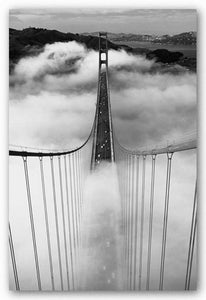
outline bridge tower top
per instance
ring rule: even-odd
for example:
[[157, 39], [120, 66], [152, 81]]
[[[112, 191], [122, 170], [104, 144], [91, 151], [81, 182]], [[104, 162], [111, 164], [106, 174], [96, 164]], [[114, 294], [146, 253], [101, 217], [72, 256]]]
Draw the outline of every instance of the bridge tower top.
[[103, 64], [104, 65], [107, 67], [108, 67], [108, 50], [107, 33], [105, 32], [99, 32], [99, 70]]

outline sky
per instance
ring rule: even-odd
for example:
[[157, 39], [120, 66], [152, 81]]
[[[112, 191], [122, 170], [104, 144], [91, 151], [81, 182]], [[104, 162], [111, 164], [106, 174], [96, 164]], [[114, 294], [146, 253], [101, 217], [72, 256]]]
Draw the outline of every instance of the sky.
[[190, 31], [196, 31], [197, 22], [195, 10], [189, 9], [176, 10], [160, 9], [153, 10], [151, 9], [143, 10], [128, 8], [112, 8], [95, 8], [91, 9], [85, 8], [69, 8], [51, 9], [14, 9], [10, 10], [9, 23], [9, 27], [17, 29], [22, 29], [30, 26], [51, 29], [55, 29], [64, 32], [82, 33], [85, 32], [104, 31], [118, 33], [120, 32], [142, 34], [175, 34]]

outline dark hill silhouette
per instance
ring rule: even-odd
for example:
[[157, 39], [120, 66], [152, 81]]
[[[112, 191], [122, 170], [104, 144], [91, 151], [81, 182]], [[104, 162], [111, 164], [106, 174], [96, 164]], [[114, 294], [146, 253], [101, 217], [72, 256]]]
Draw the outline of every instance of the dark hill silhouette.
[[[37, 48], [43, 48], [47, 44], [51, 44], [55, 42], [65, 42], [74, 41], [85, 44], [88, 49], [98, 50], [99, 45], [98, 41], [98, 37], [89, 36], [85, 36], [77, 34], [69, 33], [63, 33], [59, 31], [55, 30], [50, 30], [39, 28], [28, 28], [21, 30], [9, 29], [9, 39], [10, 45], [9, 50], [10, 60], [17, 60], [22, 57], [30, 53], [31, 48], [34, 46]], [[112, 43], [108, 40], [108, 48], [111, 49], [117, 50], [121, 47]]]
[[173, 63], [178, 61], [183, 57], [183, 53], [179, 52], [171, 52], [165, 49], [157, 49], [147, 54], [147, 58], [151, 59], [155, 58], [157, 62], [168, 63]]

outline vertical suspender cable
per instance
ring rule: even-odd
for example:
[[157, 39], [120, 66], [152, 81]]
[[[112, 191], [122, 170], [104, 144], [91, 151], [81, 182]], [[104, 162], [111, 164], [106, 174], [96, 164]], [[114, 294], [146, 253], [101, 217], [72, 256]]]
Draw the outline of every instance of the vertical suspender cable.
[[59, 266], [60, 276], [61, 290], [63, 290], [63, 283], [62, 266], [61, 258], [60, 243], [59, 231], [58, 216], [57, 208], [56, 197], [56, 191], [55, 186], [54, 171], [53, 158], [54, 157], [50, 156], [51, 169], [52, 181], [53, 196], [54, 204], [55, 220], [56, 230], [57, 240], [58, 254]]
[[133, 259], [134, 247], [134, 219], [133, 221], [134, 213], [134, 157], [132, 154], [131, 159], [131, 186], [130, 184], [131, 190], [131, 240], [130, 244], [131, 252], [130, 271], [131, 276], [130, 281], [130, 287], [131, 291], [133, 289], [132, 282], [134, 274], [133, 269], [134, 263]]
[[124, 214], [125, 210], [124, 203], [124, 180], [123, 163], [123, 155], [120, 151], [120, 159], [118, 167], [118, 174], [119, 178], [121, 175], [121, 182], [119, 184], [119, 189], [121, 198], [122, 214], [122, 223], [123, 235], [124, 233]]
[[80, 233], [79, 231], [80, 247], [81, 245], [81, 220], [82, 222], [81, 213], [82, 208], [81, 203], [81, 190], [80, 173], [80, 160], [79, 155], [80, 157], [80, 151], [78, 151], [77, 154], [76, 164], [77, 174], [77, 184], [78, 198], [79, 216], [79, 229]]
[[65, 173], [66, 191], [66, 198], [68, 219], [68, 225], [69, 235], [70, 253], [71, 268], [72, 280], [72, 285], [74, 289], [74, 275], [73, 262], [73, 248], [72, 244], [71, 229], [71, 216], [72, 214], [69, 203], [68, 183], [67, 167], [66, 156], [64, 156], [64, 165]]
[[139, 156], [137, 156], [136, 159], [136, 191], [135, 208], [135, 223], [134, 221], [135, 230], [134, 247], [135, 245], [134, 252], [134, 270], [133, 285], [133, 289], [136, 290], [136, 284], [137, 266], [137, 244], [138, 226], [138, 205], [139, 187]]
[[[127, 197], [126, 193], [127, 191], [126, 187], [127, 171], [127, 156], [124, 152], [125, 157], [123, 166], [124, 170], [124, 187], [123, 194], [124, 212], [124, 273], [125, 285], [127, 281], [127, 247]], [[127, 288], [127, 286], [124, 287]]]
[[27, 194], [28, 203], [29, 211], [30, 221], [32, 236], [33, 247], [35, 263], [36, 271], [37, 278], [38, 288], [40, 291], [42, 289], [41, 284], [40, 271], [39, 266], [39, 262], [37, 249], [36, 238], [34, 221], [32, 203], [31, 198], [31, 194], [29, 180], [28, 168], [27, 161], [27, 157], [23, 157], [24, 169], [25, 174], [25, 178]]
[[76, 249], [78, 252], [79, 242], [79, 230], [78, 215], [77, 198], [76, 180], [75, 163], [74, 164], [75, 157], [73, 153], [72, 154], [72, 171], [73, 175], [72, 173], [73, 180], [74, 196], [72, 200], [73, 200], [74, 206], [74, 210], [76, 223], [77, 241], [77, 249]]
[[168, 215], [169, 205], [170, 186], [171, 172], [171, 167], [172, 157], [173, 153], [167, 153], [167, 168], [166, 183], [165, 202], [164, 213], [163, 228], [162, 243], [161, 262], [160, 271], [160, 275], [159, 290], [163, 290], [164, 273], [165, 257], [166, 244], [167, 234]]
[[125, 171], [124, 162], [125, 164], [124, 157], [124, 153], [122, 153], [122, 160], [120, 165], [120, 169], [119, 170], [120, 174], [122, 174], [122, 183], [120, 187], [121, 192], [122, 194], [121, 196], [122, 200], [123, 216], [123, 234], [125, 238]]
[[[123, 175], [123, 179], [122, 192], [122, 203], [124, 211], [123, 222], [123, 235], [125, 239], [125, 171], [126, 173], [125, 168], [125, 160], [120, 166], [120, 174], [122, 171]], [[125, 245], [125, 242], [124, 243]], [[125, 250], [125, 247], [124, 248]]]
[[146, 157], [144, 154], [143, 158], [142, 175], [142, 190], [141, 213], [141, 220], [140, 237], [140, 241], [139, 258], [139, 290], [141, 290], [141, 285], [142, 267], [142, 263], [143, 245], [143, 241], [144, 223], [144, 210], [145, 192], [145, 173], [146, 161]]
[[76, 230], [77, 236], [76, 234], [77, 240], [77, 242], [76, 247], [77, 245], [76, 252], [76, 283], [78, 287], [79, 281], [78, 273], [79, 267], [79, 223], [78, 206], [78, 199], [77, 190], [76, 173], [76, 162], [75, 153], [73, 153], [72, 156], [72, 166], [73, 178], [74, 196], [73, 200], [74, 206], [75, 215], [76, 225]]
[[47, 242], [48, 251], [49, 259], [50, 270], [51, 278], [52, 289], [53, 291], [55, 290], [54, 283], [53, 264], [52, 261], [51, 246], [50, 233], [49, 228], [48, 213], [47, 209], [46, 194], [45, 186], [44, 173], [43, 162], [43, 158], [41, 157], [39, 157], [40, 163], [41, 182], [42, 186], [42, 192], [43, 198], [44, 212], [46, 228]]
[[121, 152], [118, 154], [120, 155], [119, 160], [120, 158], [119, 165], [117, 165], [118, 169], [118, 176], [120, 176], [121, 180], [121, 182], [119, 182], [119, 188], [121, 201], [122, 213], [122, 220], [121, 225], [122, 223], [122, 230], [123, 238], [122, 243], [123, 241], [122, 248], [122, 277], [123, 279], [125, 264], [124, 257], [125, 257], [124, 236], [125, 238], [125, 216], [124, 193], [124, 175], [122, 163], [123, 159], [123, 153]]
[[130, 213], [130, 155], [128, 155], [128, 176], [127, 183], [128, 201], [128, 211], [127, 216], [128, 214], [127, 221], [128, 230], [127, 237], [128, 235], [127, 242], [127, 256], [128, 266], [127, 264], [128, 272], [128, 287], [129, 289], [130, 277], [130, 246], [130, 226], [131, 222]]
[[20, 288], [18, 275], [17, 268], [15, 254], [13, 241], [11, 229], [10, 224], [9, 222], [9, 244], [11, 257], [13, 270], [15, 283], [16, 290], [18, 290], [19, 292]]
[[[77, 161], [77, 152], [74, 152], [73, 155], [73, 165], [74, 179], [75, 197], [76, 216], [77, 224], [78, 239], [77, 256], [78, 257], [77, 262], [77, 274], [79, 273], [80, 263], [79, 265], [80, 247], [80, 210], [79, 193], [79, 183], [78, 178]], [[77, 279], [79, 285], [79, 276], [77, 276]]]
[[81, 154], [82, 153], [81, 148], [79, 152], [78, 150], [78, 161], [79, 177], [79, 185], [80, 201], [80, 215], [82, 219], [82, 208], [83, 192], [82, 177], [82, 169]]
[[[126, 282], [127, 282], [128, 279], [127, 269], [128, 267], [127, 254], [128, 248], [127, 244], [128, 234], [128, 201], [127, 188], [127, 184], [128, 168], [128, 157], [126, 154], [125, 168], [126, 172], [125, 177], [125, 270]], [[126, 288], [127, 287], [127, 283], [126, 284]]]
[[68, 290], [70, 290], [69, 272], [68, 261], [67, 244], [66, 233], [65, 216], [64, 205], [63, 194], [62, 177], [61, 162], [61, 158], [59, 155], [58, 157], [59, 172], [60, 186], [61, 203], [62, 213], [63, 231], [64, 240], [65, 258], [66, 266], [67, 282], [68, 286]]
[[151, 182], [151, 186], [150, 199], [150, 203], [149, 222], [149, 227], [148, 244], [148, 248], [147, 267], [147, 271], [146, 286], [146, 290], [149, 290], [150, 278], [151, 257], [152, 240], [152, 236], [153, 218], [153, 213], [154, 195], [154, 191], [155, 175], [155, 171], [156, 155], [152, 155], [152, 163]]
[[132, 252], [132, 246], [131, 248], [132, 242], [132, 235], [131, 237], [132, 225], [131, 215], [132, 209], [131, 211], [132, 203], [132, 184], [131, 186], [132, 180], [131, 172], [132, 162], [132, 156], [130, 156], [129, 163], [129, 196], [129, 243], [128, 247], [129, 251], [129, 290], [131, 290], [131, 286], [132, 272], [131, 264]]
[[[74, 271], [75, 279], [75, 285], [76, 283], [76, 262], [77, 258], [76, 254], [77, 248], [77, 236], [75, 220], [74, 200], [75, 196], [74, 195], [73, 185], [72, 170], [72, 161], [71, 163], [72, 157], [70, 153], [69, 158], [69, 168], [70, 186], [71, 208], [72, 224], [73, 232], [74, 250], [74, 267], [75, 273]], [[74, 288], [75, 290], [75, 286], [74, 284]]]
[[126, 170], [125, 187], [125, 194], [126, 210], [126, 226], [125, 245], [126, 250], [125, 254], [126, 270], [125, 272], [126, 276], [126, 285], [128, 289], [128, 179], [129, 169], [128, 165], [129, 165], [128, 161], [129, 161], [128, 155], [126, 155]]
[[79, 228], [79, 244], [81, 239], [80, 235], [81, 221], [81, 209], [80, 196], [81, 198], [80, 192], [80, 188], [79, 173], [80, 173], [79, 168], [79, 151], [78, 151], [76, 152], [75, 153], [75, 157], [76, 155], [75, 162], [76, 179], [77, 201], [78, 212]]
[[195, 190], [194, 199], [192, 217], [191, 228], [190, 235], [189, 246], [187, 264], [186, 276], [185, 285], [185, 290], [189, 290], [190, 288], [190, 284], [192, 267], [194, 248], [195, 238], [196, 234], [197, 220], [197, 183], [196, 181]]

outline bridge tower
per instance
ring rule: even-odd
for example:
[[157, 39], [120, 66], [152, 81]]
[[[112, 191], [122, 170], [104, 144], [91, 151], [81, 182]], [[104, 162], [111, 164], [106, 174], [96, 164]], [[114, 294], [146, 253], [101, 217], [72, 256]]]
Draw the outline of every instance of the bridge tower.
[[111, 109], [109, 88], [108, 75], [108, 53], [107, 32], [99, 32], [99, 72], [98, 81], [97, 102], [95, 118], [94, 131], [93, 144], [91, 164], [91, 169], [93, 169], [97, 166], [103, 161], [113, 162], [115, 158], [114, 157], [113, 133], [112, 126], [112, 120]]

